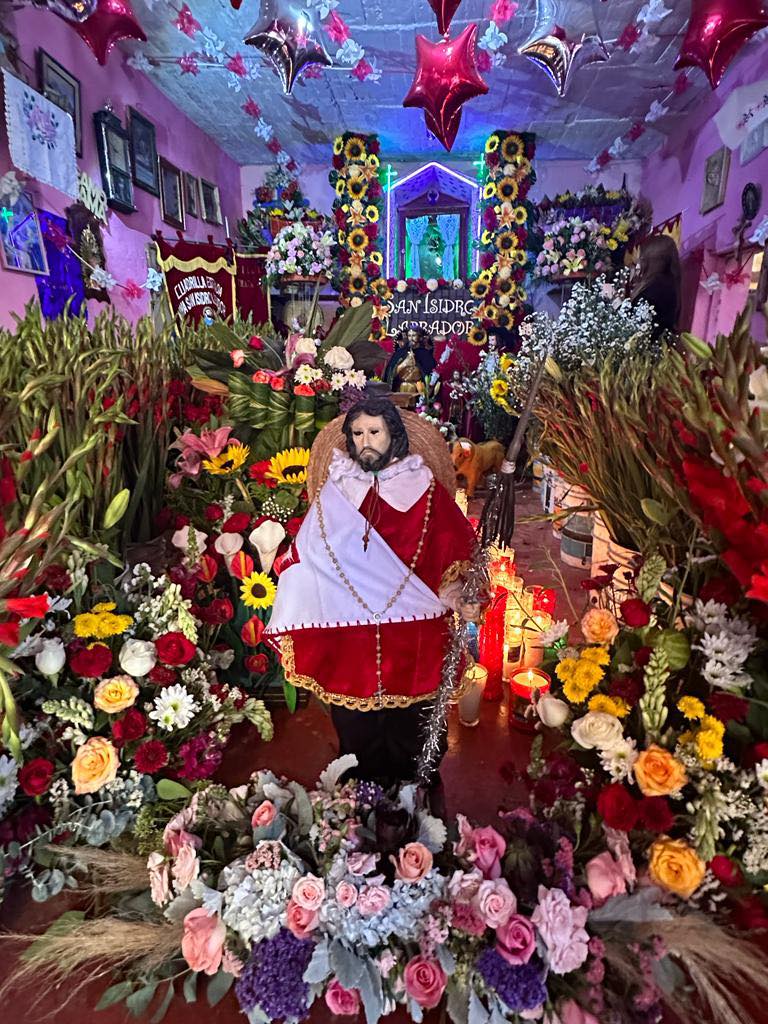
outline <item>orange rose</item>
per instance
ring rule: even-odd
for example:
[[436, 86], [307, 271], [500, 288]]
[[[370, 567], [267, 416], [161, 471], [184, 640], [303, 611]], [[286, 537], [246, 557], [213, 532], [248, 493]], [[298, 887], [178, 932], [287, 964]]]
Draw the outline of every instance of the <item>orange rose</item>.
[[678, 792], [688, 781], [684, 766], [668, 751], [652, 743], [648, 749], [640, 753], [634, 766], [634, 772], [637, 783], [644, 796], [665, 796]]
[[130, 707], [134, 704], [139, 693], [139, 687], [129, 675], [120, 675], [101, 681], [97, 686], [94, 692], [93, 702], [95, 707], [110, 714], [116, 714]]
[[79, 795], [95, 792], [116, 778], [119, 762], [117, 751], [110, 741], [102, 737], [97, 736], [91, 738], [79, 748], [72, 764], [72, 776], [75, 787], [75, 793]]
[[585, 638], [589, 643], [609, 646], [618, 634], [619, 627], [615, 617], [608, 609], [596, 608], [591, 608], [584, 616], [581, 621], [581, 629]]
[[685, 899], [689, 899], [702, 882], [706, 871], [706, 864], [684, 840], [674, 840], [666, 836], [662, 836], [653, 843], [650, 850], [649, 873], [652, 881], [661, 887]]

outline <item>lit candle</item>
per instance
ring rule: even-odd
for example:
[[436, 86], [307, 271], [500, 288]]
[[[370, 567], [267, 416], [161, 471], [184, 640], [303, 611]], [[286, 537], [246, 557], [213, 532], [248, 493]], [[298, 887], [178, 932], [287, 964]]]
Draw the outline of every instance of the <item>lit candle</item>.
[[530, 700], [534, 692], [538, 690], [539, 694], [549, 692], [551, 680], [548, 674], [537, 668], [526, 667], [517, 671], [511, 676], [511, 690], [517, 696]]
[[465, 670], [462, 681], [462, 689], [458, 702], [460, 724], [472, 728], [478, 724], [480, 703], [488, 676], [488, 670], [483, 665], [475, 664]]
[[511, 627], [506, 632], [505, 652], [503, 676], [505, 682], [510, 680], [512, 673], [519, 668], [522, 658], [524, 649], [523, 644], [523, 629], [519, 627]]

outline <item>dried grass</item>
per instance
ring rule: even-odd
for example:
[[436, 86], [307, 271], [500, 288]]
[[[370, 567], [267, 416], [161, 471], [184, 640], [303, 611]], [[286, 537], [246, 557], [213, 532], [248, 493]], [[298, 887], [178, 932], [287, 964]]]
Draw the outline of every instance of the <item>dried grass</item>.
[[149, 878], [146, 865], [146, 859], [127, 853], [89, 847], [78, 847], [66, 848], [51, 846], [49, 850], [57, 855], [64, 856], [66, 860], [77, 867], [87, 871], [86, 880], [80, 884], [79, 891], [87, 895], [105, 896], [136, 891], [143, 891], [149, 889]]

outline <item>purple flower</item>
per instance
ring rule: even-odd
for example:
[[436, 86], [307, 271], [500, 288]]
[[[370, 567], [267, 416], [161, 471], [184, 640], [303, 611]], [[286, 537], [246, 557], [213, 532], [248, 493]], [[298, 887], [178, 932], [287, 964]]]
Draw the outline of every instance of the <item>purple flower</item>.
[[544, 983], [542, 965], [536, 958], [523, 965], [509, 965], [494, 949], [486, 949], [477, 960], [476, 968], [488, 987], [494, 990], [509, 1009], [517, 1013], [537, 1008], [547, 1000], [547, 990]]
[[315, 944], [310, 940], [300, 940], [286, 929], [281, 929], [274, 938], [261, 941], [254, 949], [250, 959], [236, 983], [235, 990], [242, 1012], [249, 1013], [258, 1006], [271, 1020], [300, 1020], [308, 1014], [309, 985], [302, 980], [311, 959]]
[[356, 802], [360, 805], [365, 805], [375, 807], [383, 797], [384, 793], [381, 787], [375, 783], [363, 780], [356, 783]]
[[179, 777], [194, 780], [209, 778], [214, 773], [221, 763], [223, 752], [221, 744], [216, 741], [212, 733], [206, 732], [200, 734], [185, 742], [179, 749], [179, 756], [184, 764], [178, 771]]

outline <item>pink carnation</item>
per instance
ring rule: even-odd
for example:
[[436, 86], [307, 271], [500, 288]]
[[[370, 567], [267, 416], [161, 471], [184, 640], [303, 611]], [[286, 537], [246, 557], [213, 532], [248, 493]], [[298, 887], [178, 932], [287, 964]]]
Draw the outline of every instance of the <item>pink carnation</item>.
[[587, 907], [574, 907], [563, 890], [556, 888], [550, 889], [540, 886], [538, 892], [538, 904], [531, 917], [548, 951], [548, 959], [552, 971], [557, 974], [567, 974], [581, 966], [587, 958], [589, 937], [584, 927], [588, 914]]
[[378, 855], [370, 853], [366, 854], [362, 853], [354, 853], [348, 857], [347, 864], [348, 871], [354, 876], [363, 876], [375, 870], [378, 859]]

